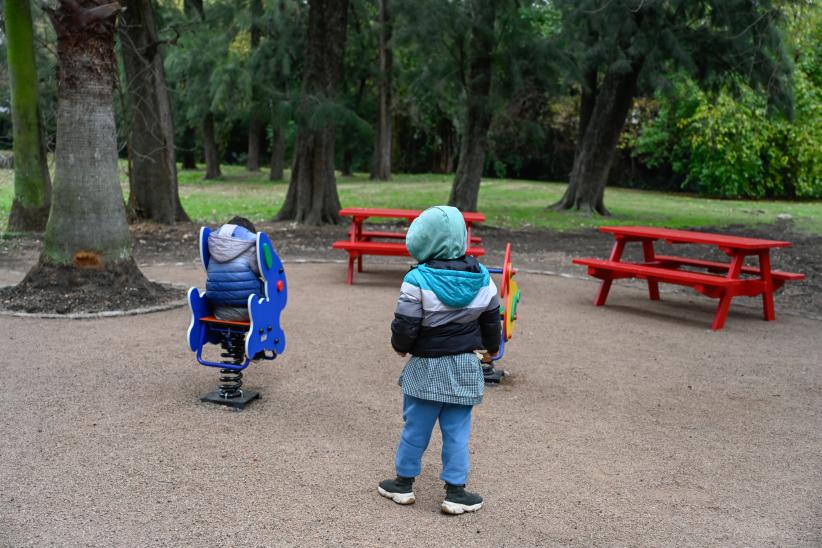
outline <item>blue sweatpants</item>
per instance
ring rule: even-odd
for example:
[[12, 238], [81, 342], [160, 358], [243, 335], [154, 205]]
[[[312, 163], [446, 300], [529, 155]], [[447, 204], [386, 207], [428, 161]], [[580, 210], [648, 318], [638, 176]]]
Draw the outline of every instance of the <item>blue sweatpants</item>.
[[439, 420], [443, 440], [441, 480], [452, 485], [465, 485], [470, 467], [468, 444], [470, 434], [472, 406], [445, 403], [426, 400], [404, 395], [403, 410], [404, 426], [396, 455], [396, 472], [399, 477], [416, 477], [421, 472], [421, 458], [428, 446], [435, 423]]

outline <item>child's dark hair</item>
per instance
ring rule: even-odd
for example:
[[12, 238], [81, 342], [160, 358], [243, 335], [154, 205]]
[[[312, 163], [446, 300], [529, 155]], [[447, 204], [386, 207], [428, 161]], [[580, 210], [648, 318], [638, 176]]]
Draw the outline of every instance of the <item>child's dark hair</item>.
[[245, 218], [240, 216], [236, 216], [229, 220], [227, 224], [230, 224], [240, 226], [248, 230], [253, 233], [257, 233], [256, 229], [252, 222]]

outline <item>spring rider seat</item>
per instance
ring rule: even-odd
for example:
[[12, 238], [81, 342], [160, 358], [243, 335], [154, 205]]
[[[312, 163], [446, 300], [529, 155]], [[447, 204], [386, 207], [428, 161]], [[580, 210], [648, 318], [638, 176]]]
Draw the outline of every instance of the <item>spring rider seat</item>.
[[502, 268], [488, 268], [489, 273], [501, 274], [500, 297], [501, 340], [498, 353], [492, 357], [490, 363], [483, 363], [483, 375], [486, 383], [499, 383], [505, 374], [503, 369], [494, 367], [496, 362], [503, 358], [506, 343], [512, 339], [517, 317], [517, 307], [521, 298], [521, 292], [514, 278], [517, 272], [512, 264], [511, 253], [511, 244], [507, 243], [506, 249]]
[[[188, 300], [192, 316], [187, 335], [189, 347], [196, 355], [197, 361], [203, 366], [220, 368], [220, 385], [217, 389], [202, 397], [201, 401], [224, 405], [240, 410], [251, 401], [259, 397], [259, 392], [242, 389], [243, 370], [254, 360], [273, 360], [285, 350], [285, 336], [280, 324], [280, 316], [287, 303], [287, 283], [283, 265], [267, 235], [259, 231], [256, 242], [256, 255], [260, 274], [263, 279], [263, 295], [251, 294], [247, 302], [249, 321], [228, 321], [215, 318], [205, 295], [194, 286], [188, 290]], [[201, 227], [199, 242], [202, 266], [207, 270], [210, 258], [208, 247], [208, 238], [211, 231], [208, 227]], [[203, 348], [208, 344], [219, 345], [222, 350], [220, 356], [224, 360], [217, 362], [203, 359]]]

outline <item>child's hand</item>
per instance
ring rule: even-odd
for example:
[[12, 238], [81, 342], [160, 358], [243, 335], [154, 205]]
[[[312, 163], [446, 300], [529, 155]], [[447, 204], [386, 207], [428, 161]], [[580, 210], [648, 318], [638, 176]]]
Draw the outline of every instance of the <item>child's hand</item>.
[[407, 353], [405, 352], [401, 352], [397, 351], [396, 353], [401, 357], [406, 357]]
[[480, 360], [482, 363], [486, 363], [487, 364], [492, 362], [493, 355], [492, 357], [490, 353], [484, 352], [481, 357]]

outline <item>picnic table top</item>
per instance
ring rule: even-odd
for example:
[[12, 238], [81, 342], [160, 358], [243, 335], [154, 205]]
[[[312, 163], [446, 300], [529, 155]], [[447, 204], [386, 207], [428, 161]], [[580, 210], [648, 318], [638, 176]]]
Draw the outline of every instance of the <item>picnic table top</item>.
[[690, 243], [715, 245], [734, 249], [755, 250], [762, 250], [772, 248], [787, 247], [791, 246], [791, 242], [741, 237], [721, 234], [643, 226], [601, 226], [600, 231], [616, 235], [655, 239], [663, 239], [671, 243]]
[[[402, 218], [413, 219], [419, 216], [423, 210], [398, 209], [382, 208], [344, 208], [339, 211], [340, 216], [347, 216], [357, 218], [377, 217], [394, 218]], [[477, 212], [463, 212], [463, 216], [466, 222], [473, 223], [481, 223], [485, 221], [485, 215]]]

